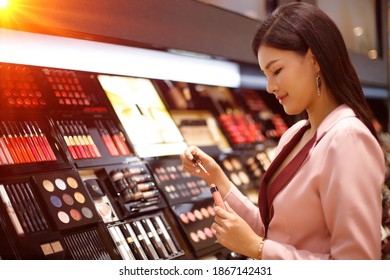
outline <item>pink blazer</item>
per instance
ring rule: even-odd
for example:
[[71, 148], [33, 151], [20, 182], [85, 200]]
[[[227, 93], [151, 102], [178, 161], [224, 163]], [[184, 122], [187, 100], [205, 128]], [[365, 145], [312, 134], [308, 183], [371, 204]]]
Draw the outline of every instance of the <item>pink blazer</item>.
[[[263, 250], [263, 259], [381, 259], [381, 186], [384, 181], [385, 169], [384, 156], [380, 146], [376, 140], [360, 120], [356, 118], [353, 110], [345, 105], [341, 105], [326, 117], [317, 130], [317, 143], [310, 151], [306, 159], [300, 168], [285, 187], [278, 193], [273, 202], [273, 217], [269, 224], [267, 238]], [[260, 235], [264, 236], [264, 228], [258, 207], [254, 205], [232, 184], [232, 188], [225, 198], [233, 209], [246, 220], [255, 232]], [[307, 119], [298, 122], [284, 133], [277, 147], [276, 155], [281, 149], [301, 127], [307, 124]]]

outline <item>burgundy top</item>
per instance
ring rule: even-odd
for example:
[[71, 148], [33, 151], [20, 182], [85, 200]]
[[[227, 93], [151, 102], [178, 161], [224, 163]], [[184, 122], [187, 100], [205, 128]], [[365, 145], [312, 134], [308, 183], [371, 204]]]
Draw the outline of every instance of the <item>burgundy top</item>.
[[265, 173], [261, 182], [258, 201], [260, 212], [265, 228], [265, 237], [267, 234], [268, 226], [273, 215], [272, 207], [272, 203], [275, 197], [288, 183], [295, 173], [300, 167], [306, 158], [311, 149], [316, 142], [316, 132], [314, 135], [288, 164], [276, 177], [270, 185], [268, 183], [270, 179], [288, 155], [301, 139], [306, 130], [310, 128], [310, 124], [302, 127], [283, 148], [276, 158], [274, 159]]

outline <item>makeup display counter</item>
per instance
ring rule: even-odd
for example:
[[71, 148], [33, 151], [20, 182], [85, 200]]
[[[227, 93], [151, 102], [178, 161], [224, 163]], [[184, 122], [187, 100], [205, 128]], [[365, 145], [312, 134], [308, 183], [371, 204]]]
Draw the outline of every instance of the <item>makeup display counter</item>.
[[255, 91], [194, 84], [167, 80], [158, 80], [101, 74], [53, 68], [5, 63], [0, 63], [0, 197], [0, 258], [5, 259], [131, 259], [189, 259], [212, 258], [222, 259], [245, 258], [223, 248], [217, 241], [211, 227], [215, 214], [213, 208], [214, 200], [206, 182], [183, 171], [179, 155], [189, 145], [197, 145], [215, 157], [235, 184], [256, 203], [258, 182], [269, 164], [276, 141], [287, 128], [288, 121]]

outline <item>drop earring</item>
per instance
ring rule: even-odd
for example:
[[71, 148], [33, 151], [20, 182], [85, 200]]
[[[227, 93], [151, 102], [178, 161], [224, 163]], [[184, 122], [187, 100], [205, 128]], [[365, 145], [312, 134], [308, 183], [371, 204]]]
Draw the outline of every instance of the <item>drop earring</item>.
[[317, 95], [320, 96], [321, 94], [321, 79], [319, 73], [317, 73], [316, 79]]

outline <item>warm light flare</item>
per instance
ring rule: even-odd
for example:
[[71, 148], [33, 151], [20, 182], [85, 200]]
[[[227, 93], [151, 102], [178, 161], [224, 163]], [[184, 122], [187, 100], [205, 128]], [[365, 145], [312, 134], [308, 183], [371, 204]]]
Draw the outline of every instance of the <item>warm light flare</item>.
[[9, 4], [9, 0], [0, 0], [0, 10], [3, 9], [7, 8]]

